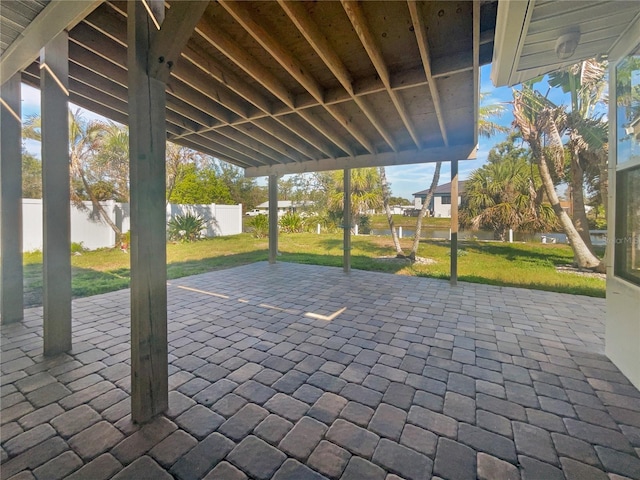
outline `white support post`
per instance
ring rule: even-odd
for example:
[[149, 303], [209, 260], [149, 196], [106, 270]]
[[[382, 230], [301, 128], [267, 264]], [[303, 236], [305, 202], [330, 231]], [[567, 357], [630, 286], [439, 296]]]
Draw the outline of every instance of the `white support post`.
[[68, 32], [61, 32], [41, 50], [40, 62], [41, 82], [41, 134], [43, 198], [43, 331], [44, 355], [54, 355], [69, 351], [72, 345], [71, 274], [70, 250], [71, 246], [70, 223], [70, 188], [68, 82]]
[[509, 229], [509, 243], [513, 243], [513, 229]]
[[320, 235], [321, 231], [321, 225], [319, 222], [317, 225], [317, 234]]
[[274, 174], [269, 177], [268, 184], [269, 220], [269, 263], [272, 264], [276, 263], [278, 252], [278, 177]]
[[22, 321], [24, 314], [22, 236], [22, 190], [21, 126], [21, 90], [20, 73], [9, 78], [0, 89], [1, 101], [0, 124], [0, 284], [0, 315], [3, 324]]
[[349, 273], [351, 268], [351, 225], [352, 221], [351, 208], [351, 171], [348, 167], [344, 169], [343, 192], [343, 259], [343, 269], [345, 273]]
[[403, 238], [403, 228], [404, 227], [400, 226], [398, 228], [398, 236], [400, 239]]
[[165, 83], [148, 75], [149, 52], [155, 36], [158, 32], [144, 7], [143, 2], [128, 1], [128, 43], [130, 155], [131, 209], [131, 413], [133, 422], [144, 423], [168, 408], [168, 354], [167, 321], [166, 256], [165, 155], [166, 144], [165, 123]]

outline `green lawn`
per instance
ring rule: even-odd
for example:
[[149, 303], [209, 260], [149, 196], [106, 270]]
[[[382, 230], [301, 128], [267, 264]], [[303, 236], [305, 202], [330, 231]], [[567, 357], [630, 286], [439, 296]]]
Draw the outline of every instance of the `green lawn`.
[[[557, 272], [554, 266], [572, 263], [572, 250], [565, 245], [482, 242], [460, 242], [460, 253], [458, 261], [458, 276], [461, 281], [530, 288], [600, 297], [605, 296], [605, 280]], [[256, 239], [247, 234], [233, 236], [209, 239], [189, 244], [168, 244], [167, 249], [167, 272], [170, 279], [266, 260], [268, 252], [267, 239]], [[411, 264], [407, 261], [377, 258], [394, 254], [391, 237], [359, 236], [352, 238], [352, 268], [357, 269], [447, 279], [449, 275], [449, 242], [424, 240], [420, 244], [419, 256], [435, 260], [434, 265]], [[129, 287], [129, 255], [117, 249], [102, 249], [72, 256], [73, 294], [77, 297], [97, 294]], [[331, 266], [342, 266], [342, 234], [304, 234], [281, 234], [279, 239], [280, 261]], [[25, 288], [27, 305], [36, 305], [41, 302], [42, 278], [42, 253], [25, 253]], [[402, 239], [403, 247], [409, 251], [411, 239]]]

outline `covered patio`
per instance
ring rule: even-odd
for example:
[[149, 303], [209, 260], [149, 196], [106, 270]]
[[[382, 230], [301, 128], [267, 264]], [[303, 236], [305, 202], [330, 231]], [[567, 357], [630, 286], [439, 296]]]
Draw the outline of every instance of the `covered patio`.
[[[270, 211], [276, 211], [278, 175], [344, 168], [344, 225], [350, 226], [350, 168], [451, 161], [452, 198], [457, 198], [457, 162], [476, 157], [480, 66], [491, 61], [510, 74], [495, 83], [510, 83], [604, 52], [617, 60], [637, 49], [640, 15], [635, 2], [618, 2], [615, 17], [608, 2], [408, 2], [62, 1], [19, 0], [2, 3], [0, 171], [2, 362], [2, 479], [62, 478], [353, 479], [481, 478], [640, 479], [640, 394], [627, 378], [638, 381], [637, 287], [608, 269], [607, 353], [625, 372], [626, 378], [604, 354], [605, 306], [602, 300], [525, 290], [456, 283], [456, 223], [453, 205], [451, 282], [350, 271], [350, 228], [344, 228], [344, 269], [277, 263], [277, 215], [270, 216], [269, 261], [166, 283], [165, 145], [166, 139], [238, 165], [250, 176], [268, 176]], [[131, 290], [71, 301], [68, 126], [65, 122], [69, 101], [130, 126], [131, 234]], [[42, 105], [44, 308], [22, 309], [20, 82], [41, 87]], [[585, 47], [559, 62], [552, 56], [565, 25], [574, 20], [583, 30]], [[632, 200], [612, 189], [610, 200]], [[612, 147], [610, 175], [615, 178], [615, 151]], [[615, 221], [610, 221], [610, 238], [616, 238]]]
[[2, 326], [2, 401], [2, 478], [139, 479], [143, 478], [214, 479], [428, 479], [432, 476], [454, 479], [607, 479], [640, 478], [640, 394], [603, 354], [605, 302], [600, 299], [537, 291], [462, 283], [455, 288], [440, 280], [355, 271], [347, 275], [337, 268], [281, 263], [252, 265], [170, 281], [168, 289], [169, 373], [169, 410], [141, 428], [130, 420], [129, 291], [122, 291], [73, 301], [75, 342], [72, 352], [50, 359], [42, 358], [42, 308], [27, 310], [24, 323]]

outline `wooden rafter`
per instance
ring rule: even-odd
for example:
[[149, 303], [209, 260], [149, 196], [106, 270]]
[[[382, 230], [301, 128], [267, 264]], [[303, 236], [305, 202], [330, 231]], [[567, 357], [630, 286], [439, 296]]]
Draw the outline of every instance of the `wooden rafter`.
[[279, 0], [279, 4], [325, 64], [339, 81], [349, 96], [354, 101], [367, 117], [372, 124], [393, 150], [397, 152], [397, 144], [369, 102], [363, 97], [354, 95], [353, 79], [347, 68], [318, 27], [308, 14], [305, 8], [301, 3], [282, 0]]
[[435, 78], [433, 77], [426, 26], [418, 4], [415, 0], [409, 0], [408, 5], [416, 38], [420, 52], [422, 62], [435, 111], [439, 127], [445, 147], [449, 145], [447, 130], [442, 109], [440, 97]]
[[[323, 88], [301, 63], [291, 53], [254, 19], [250, 12], [240, 2], [233, 0], [221, 0], [220, 3], [271, 56], [299, 83], [310, 93], [315, 100], [325, 108], [344, 129], [348, 132], [370, 153], [374, 152], [373, 144], [344, 114], [339, 108], [325, 105]], [[309, 118], [305, 114], [304, 119]]]
[[360, 4], [350, 0], [342, 0], [343, 7], [375, 68], [406, 128], [418, 149], [421, 149], [421, 143], [415, 127], [402, 98], [397, 92], [391, 89], [390, 76], [389, 72], [381, 51], [369, 27], [363, 10]]

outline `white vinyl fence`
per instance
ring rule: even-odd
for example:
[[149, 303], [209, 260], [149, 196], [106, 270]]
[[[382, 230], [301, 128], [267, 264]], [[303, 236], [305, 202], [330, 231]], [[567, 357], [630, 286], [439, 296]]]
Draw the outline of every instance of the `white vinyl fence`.
[[[184, 205], [168, 204], [166, 210], [167, 221], [177, 215], [183, 215], [188, 212], [198, 215], [207, 221], [206, 237], [234, 235], [242, 232], [242, 205]], [[115, 246], [116, 239], [114, 230], [102, 219], [100, 214], [93, 206], [91, 202], [83, 202], [82, 207], [71, 204], [71, 242], [82, 242], [83, 246], [89, 249]], [[42, 226], [43, 208], [41, 199], [23, 199], [23, 251], [43, 250], [43, 230]], [[100, 202], [111, 219], [124, 233], [130, 230], [129, 204], [111, 201]]]

